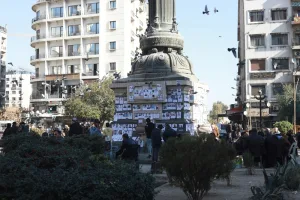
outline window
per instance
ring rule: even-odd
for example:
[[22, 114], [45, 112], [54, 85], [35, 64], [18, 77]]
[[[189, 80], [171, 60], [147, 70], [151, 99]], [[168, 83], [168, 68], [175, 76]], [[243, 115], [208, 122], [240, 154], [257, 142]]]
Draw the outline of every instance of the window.
[[87, 6], [87, 13], [90, 14], [94, 14], [99, 13], [99, 3], [89, 3]]
[[86, 67], [86, 75], [89, 76], [94, 76], [98, 75], [98, 64], [87, 64]]
[[99, 43], [95, 43], [91, 44], [87, 44], [86, 47], [86, 52], [90, 55], [95, 55], [99, 54]]
[[264, 35], [250, 35], [251, 48], [252, 47], [260, 47], [265, 46], [265, 39]]
[[108, 70], [112, 71], [116, 71], [116, 62], [112, 62], [111, 64], [110, 62], [110, 69]]
[[281, 20], [286, 20], [287, 18], [287, 9], [275, 9], [277, 10], [272, 10], [271, 13], [272, 21]]
[[272, 45], [288, 45], [288, 34], [281, 34], [277, 33], [279, 34], [271, 34], [272, 38]]
[[80, 35], [80, 25], [71, 25], [69, 26], [68, 27], [68, 34], [69, 36], [73, 36]]
[[9, 88], [9, 84], [8, 85], [7, 83], [6, 88]]
[[266, 94], [265, 85], [252, 85], [251, 88], [251, 94], [254, 95], [258, 95], [259, 94], [259, 90], [262, 90], [262, 94], [265, 95]]
[[12, 97], [12, 100], [15, 101], [17, 99], [14, 97]]
[[264, 10], [259, 10], [261, 11], [251, 11], [249, 12], [250, 22], [263, 22], [264, 20]]
[[278, 95], [282, 95], [284, 91], [283, 88], [283, 84], [281, 83], [273, 83], [272, 86], [272, 92], [274, 96]]
[[11, 79], [14, 81], [17, 79], [15, 78]]
[[116, 1], [110, 1], [110, 9], [116, 9]]
[[299, 33], [295, 33], [295, 35], [293, 39], [293, 44], [296, 45], [300, 45], [300, 34]]
[[51, 47], [51, 53], [50, 51], [51, 57], [62, 57], [63, 53], [63, 47], [62, 46], [59, 46], [55, 47]]
[[67, 73], [70, 74], [79, 73], [79, 66], [81, 65], [68, 65], [67, 68]]
[[60, 27], [52, 27], [51, 30], [51, 36], [54, 37], [62, 37], [63, 35], [63, 26], [58, 26]]
[[51, 8], [51, 18], [56, 18], [63, 17], [63, 7], [58, 7], [54, 8]]
[[116, 29], [116, 21], [110, 21], [110, 29]]
[[6, 91], [6, 95], [9, 95], [9, 91]]
[[94, 23], [92, 24], [88, 24], [87, 27], [87, 33], [90, 34], [99, 34], [99, 23]]
[[80, 44], [77, 44], [73, 45], [68, 45], [68, 56], [79, 56], [80, 54]]
[[6, 81], [9, 81], [11, 79], [7, 78], [6, 77]]
[[62, 66], [51, 66], [50, 70], [50, 74], [62, 74]]
[[272, 61], [272, 65], [274, 70], [288, 70], [289, 68], [289, 58], [273, 58]]
[[20, 89], [22, 86], [22, 84], [19, 84]]
[[12, 91], [12, 94], [16, 94], [16, 91]]
[[110, 50], [116, 50], [116, 42], [114, 41], [115, 42], [110, 42], [110, 47], [109, 45]]
[[36, 68], [35, 71], [35, 77], [38, 78], [39, 78], [39, 68]]
[[261, 71], [265, 70], [265, 60], [259, 59], [254, 59], [250, 61], [251, 65], [251, 71]]
[[69, 6], [68, 9], [68, 16], [72, 16], [81, 15], [81, 6], [79, 5], [72, 5], [74, 6]]

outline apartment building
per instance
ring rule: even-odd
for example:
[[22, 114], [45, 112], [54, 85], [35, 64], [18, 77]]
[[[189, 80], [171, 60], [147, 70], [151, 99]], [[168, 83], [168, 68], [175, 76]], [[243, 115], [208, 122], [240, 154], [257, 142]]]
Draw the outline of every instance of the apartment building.
[[30, 82], [31, 80], [31, 74], [27, 72], [10, 70], [11, 71], [7, 71], [6, 76], [6, 80], [5, 103], [5, 107], [15, 107], [20, 108], [24, 110], [28, 110], [30, 105], [30, 98], [32, 90]]
[[1, 66], [0, 71], [0, 108], [4, 107], [5, 99], [4, 100], [5, 92], [5, 80], [6, 66], [6, 62], [7, 44], [7, 31], [6, 27], [4, 27], [0, 26], [0, 68]]
[[257, 0], [253, 1], [243, 0], [239, 0], [238, 15], [238, 28], [239, 56], [238, 75], [236, 79], [237, 83], [237, 101], [247, 107], [246, 114], [249, 124], [251, 123], [252, 127], [259, 127], [259, 122], [260, 108], [259, 101], [255, 98], [261, 89], [262, 94], [266, 96], [262, 104], [263, 125], [270, 127], [276, 119], [278, 108], [276, 100], [277, 95], [283, 93], [283, 84], [288, 83], [292, 83], [293, 79], [293, 72], [297, 64], [291, 48], [294, 44], [294, 35], [292, 28], [294, 12], [291, 6], [291, 1], [265, 0]]
[[[81, 83], [88, 83], [109, 74], [116, 72], [120, 72], [122, 77], [126, 77], [131, 69], [131, 60], [135, 57], [135, 52], [139, 46], [139, 35], [144, 33], [146, 28], [147, 5], [144, 0], [66, 0], [39, 0], [31, 7], [36, 15], [32, 20], [32, 29], [36, 31], [36, 36], [31, 38], [31, 45], [34, 49], [35, 53], [31, 58], [31, 63], [35, 68], [36, 78], [31, 80], [33, 91], [31, 100], [32, 106], [36, 111], [46, 110], [50, 106], [56, 106], [61, 107], [61, 102], [68, 98], [73, 91], [72, 87]], [[56, 108], [52, 110], [64, 110]]]

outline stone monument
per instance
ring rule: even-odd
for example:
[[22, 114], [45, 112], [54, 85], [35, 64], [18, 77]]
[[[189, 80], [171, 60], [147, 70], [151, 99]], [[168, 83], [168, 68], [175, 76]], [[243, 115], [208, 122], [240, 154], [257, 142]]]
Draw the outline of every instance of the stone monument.
[[149, 0], [149, 16], [148, 27], [144, 35], [140, 35], [140, 43], [141, 53], [136, 53], [131, 72], [128, 73], [128, 77], [123, 79], [115, 80], [111, 86], [115, 93], [116, 100], [115, 102], [116, 110], [112, 127], [114, 131], [114, 140], [122, 140], [121, 135], [126, 133], [130, 136], [136, 136], [137, 128], [145, 125], [146, 118], [152, 119], [156, 125], [160, 124], [164, 125], [168, 124], [179, 133], [186, 134], [194, 134], [193, 114], [194, 96], [197, 93], [194, 89], [199, 81], [193, 72], [192, 66], [187, 56], [183, 55], [184, 40], [178, 32], [176, 18], [176, 0]]

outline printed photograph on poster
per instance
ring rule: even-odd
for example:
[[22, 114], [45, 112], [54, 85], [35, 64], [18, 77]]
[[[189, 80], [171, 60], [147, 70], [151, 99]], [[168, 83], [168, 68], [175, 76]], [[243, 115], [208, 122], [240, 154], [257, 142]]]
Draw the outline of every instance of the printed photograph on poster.
[[167, 102], [173, 102], [172, 96], [170, 95], [168, 95], [167, 98]]
[[184, 106], [183, 107], [183, 103], [177, 103], [177, 110], [182, 110]]
[[182, 117], [182, 113], [181, 112], [177, 112], [177, 119], [181, 119]]
[[190, 95], [186, 94], [184, 96], [184, 100], [185, 102], [189, 102], [190, 100]]
[[182, 95], [178, 95], [177, 98], [178, 98], [178, 102], [183, 102], [183, 96]]
[[176, 131], [180, 132], [184, 132], [184, 125], [182, 124], [178, 124], [178, 130]]
[[184, 103], [184, 110], [190, 110], [190, 103]]
[[123, 104], [124, 102], [124, 101], [123, 97], [120, 97], [120, 104]]
[[116, 97], [115, 100], [115, 104], [120, 104], [120, 97]]
[[129, 86], [129, 92], [132, 93], [134, 89], [134, 86]]

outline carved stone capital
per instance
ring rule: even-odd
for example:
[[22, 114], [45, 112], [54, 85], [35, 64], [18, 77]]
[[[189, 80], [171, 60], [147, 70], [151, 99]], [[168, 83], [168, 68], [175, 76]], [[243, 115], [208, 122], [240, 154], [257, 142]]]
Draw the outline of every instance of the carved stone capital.
[[143, 38], [140, 43], [141, 50], [142, 49], [148, 49], [151, 47], [167, 47], [175, 49], [183, 49], [184, 43], [183, 39], [179, 37], [175, 37], [159, 36], [155, 36], [151, 37]]

